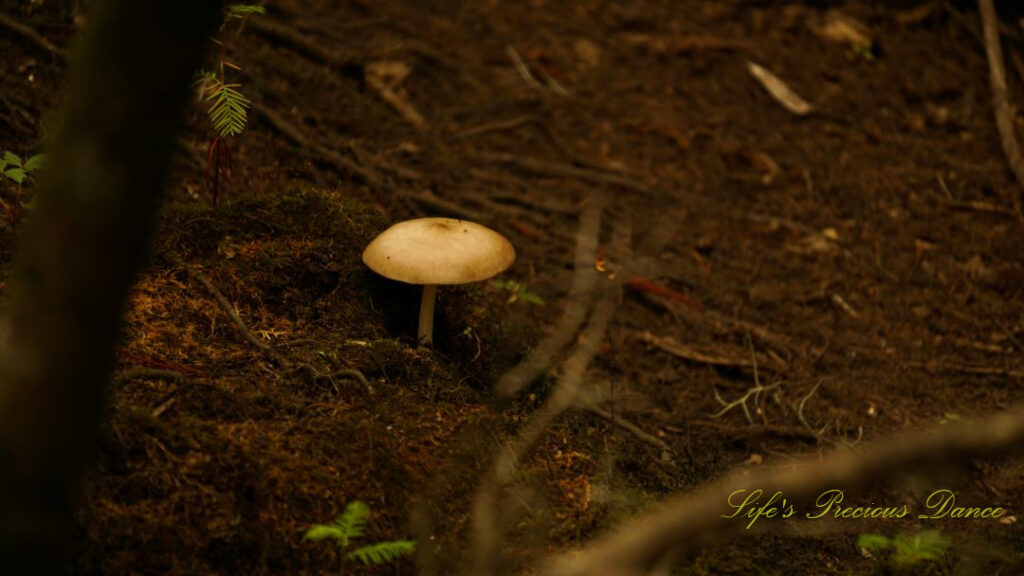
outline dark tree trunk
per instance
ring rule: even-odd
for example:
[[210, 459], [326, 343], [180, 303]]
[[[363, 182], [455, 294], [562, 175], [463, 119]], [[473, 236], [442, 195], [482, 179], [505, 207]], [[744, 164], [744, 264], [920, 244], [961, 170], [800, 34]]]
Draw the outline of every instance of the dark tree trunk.
[[151, 220], [164, 186], [174, 137], [204, 45], [218, 18], [220, 2], [205, 0], [105, 0], [97, 4], [88, 33], [74, 53], [60, 127], [50, 148], [48, 163], [40, 181], [38, 209], [30, 217], [16, 257], [6, 324], [0, 344], [0, 571], [4, 574], [60, 574], [79, 490], [106, 397], [105, 384], [128, 290], [148, 247]]

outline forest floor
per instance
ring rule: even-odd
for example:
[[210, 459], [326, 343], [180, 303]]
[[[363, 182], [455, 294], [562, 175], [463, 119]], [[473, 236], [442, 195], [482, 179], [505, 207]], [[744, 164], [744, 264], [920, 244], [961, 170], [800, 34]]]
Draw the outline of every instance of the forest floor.
[[[149, 263], [130, 301], [111, 400], [86, 488], [70, 574], [335, 574], [338, 556], [328, 543], [302, 541], [305, 530], [360, 499], [373, 509], [367, 541], [418, 537], [420, 566], [455, 574], [475, 534], [471, 503], [500, 446], [510, 443], [558, 384], [581, 374], [565, 358], [583, 359], [582, 383], [599, 408], [571, 411], [555, 421], [528, 452], [500, 503], [510, 518], [502, 547], [508, 567], [527, 567], [541, 554], [571, 549], [665, 499], [738, 469], [784, 465], [794, 457], [859, 448], [894, 434], [997, 412], [1024, 401], [1024, 231], [1019, 188], [1006, 164], [996, 131], [981, 27], [973, 3], [593, 0], [512, 2], [271, 0], [266, 11], [219, 33], [227, 77], [253, 100], [248, 130], [231, 141], [232, 173], [215, 206], [203, 181], [211, 129], [201, 102], [192, 105]], [[1019, 460], [979, 461], [940, 475], [915, 475], [848, 496], [850, 503], [923, 507], [933, 489], [956, 490], [959, 504], [1008, 508], [1003, 520], [847, 521], [840, 529], [796, 537], [765, 529], [678, 559], [677, 574], [872, 574], [884, 568], [855, 545], [859, 534], [939, 530], [953, 542], [946, 554], [907, 573], [1019, 575], [1024, 567], [1024, 464]], [[413, 346], [417, 289], [383, 281], [360, 263], [364, 245], [392, 222], [424, 215], [469, 218], [507, 235], [519, 256], [501, 279], [516, 281], [547, 304], [536, 306], [490, 283], [442, 290], [435, 350]], [[79, 2], [4, 2], [1, 15], [37, 31], [42, 42], [0, 26], [0, 148], [27, 155], [45, 141], [66, 71], [63, 49], [88, 22]], [[550, 333], [564, 338], [551, 369], [509, 401], [497, 401], [492, 386]], [[1024, 103], [1024, 35], [1015, 15], [1003, 14], [1011, 98]], [[767, 68], [810, 104], [807, 115], [790, 112], [749, 72], [748, 61]], [[350, 567], [353, 574], [411, 573], [412, 560], [377, 568]], [[0, 242], [0, 257], [9, 262], [14, 244], [9, 221]], [[236, 312], [249, 340], [217, 298]]]

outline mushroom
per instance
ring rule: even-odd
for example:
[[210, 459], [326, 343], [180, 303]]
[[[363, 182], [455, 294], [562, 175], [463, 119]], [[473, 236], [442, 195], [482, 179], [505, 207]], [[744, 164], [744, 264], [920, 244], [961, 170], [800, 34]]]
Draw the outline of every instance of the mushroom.
[[509, 241], [500, 234], [484, 226], [468, 221], [449, 218], [420, 218], [395, 224], [376, 237], [363, 252], [362, 259], [369, 268], [382, 276], [406, 283], [423, 285], [418, 331], [418, 340], [421, 345], [430, 345], [432, 341], [434, 308], [437, 286], [472, 283], [490, 278], [507, 269], [515, 259], [515, 250]]

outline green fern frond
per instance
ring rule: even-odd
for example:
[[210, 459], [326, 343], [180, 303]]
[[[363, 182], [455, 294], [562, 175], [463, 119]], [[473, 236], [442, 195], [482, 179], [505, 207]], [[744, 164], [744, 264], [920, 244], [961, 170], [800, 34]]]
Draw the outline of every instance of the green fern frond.
[[1, 175], [20, 185], [27, 179], [29, 175], [43, 166], [45, 159], [45, 155], [41, 154], [37, 154], [23, 161], [21, 157], [8, 150], [0, 158], [0, 175]]
[[351, 552], [346, 555], [346, 559], [352, 559], [357, 560], [365, 564], [381, 564], [393, 561], [398, 558], [412, 553], [415, 549], [415, 542], [411, 541], [394, 541], [390, 542], [382, 542], [362, 547]]
[[46, 154], [37, 154], [32, 156], [27, 160], [24, 163], [23, 167], [26, 172], [30, 173], [42, 168], [46, 161]]
[[342, 533], [344, 542], [343, 547], [348, 545], [348, 541], [363, 536], [368, 522], [370, 511], [369, 507], [364, 503], [360, 501], [354, 501], [346, 506], [345, 510], [336, 518], [335, 525]]
[[317, 541], [327, 539], [341, 540], [344, 536], [342, 532], [336, 526], [330, 525], [313, 525], [305, 534], [303, 538], [305, 540], [312, 540]]
[[898, 534], [893, 541], [893, 562], [900, 567], [915, 564], [919, 562], [937, 560], [946, 550], [950, 544], [950, 539], [943, 535], [937, 530], [926, 530], [913, 535]]
[[22, 162], [20, 157], [9, 150], [0, 156], [0, 169], [2, 169], [9, 165], [17, 167], [22, 167]]
[[236, 89], [241, 85], [224, 83], [215, 77], [204, 76], [206, 100], [212, 102], [208, 110], [208, 114], [215, 129], [221, 137], [237, 136], [243, 132], [247, 123], [247, 111], [252, 102]]
[[225, 17], [227, 20], [236, 19], [243, 19], [247, 16], [253, 14], [265, 14], [265, 8], [260, 5], [234, 4], [225, 7]]
[[884, 535], [878, 534], [861, 534], [857, 541], [857, 547], [866, 550], [883, 550], [889, 548], [892, 544], [892, 540]]
[[194, 81], [193, 86], [202, 90], [204, 94], [208, 93], [211, 85], [216, 84], [218, 81], [216, 74], [210, 70], [200, 69], [196, 74], [196, 78]]

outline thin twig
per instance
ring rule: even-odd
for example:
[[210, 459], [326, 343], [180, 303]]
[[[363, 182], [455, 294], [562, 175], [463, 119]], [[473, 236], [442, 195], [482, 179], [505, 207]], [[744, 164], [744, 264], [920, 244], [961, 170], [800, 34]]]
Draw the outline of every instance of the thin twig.
[[658, 36], [641, 33], [628, 33], [618, 36], [624, 43], [633, 46], [645, 47], [655, 54], [667, 54], [672, 55], [702, 51], [728, 51], [747, 50], [753, 47], [753, 43], [745, 39], [708, 36]]
[[400, 83], [409, 72], [408, 68], [402, 63], [397, 64], [402, 67], [403, 73], [397, 76], [392, 75], [396, 63], [388, 62], [375, 62], [366, 66], [364, 77], [366, 84], [375, 91], [380, 99], [394, 109], [399, 115], [416, 129], [423, 129], [427, 123], [422, 115], [408, 99], [404, 91], [400, 87]]
[[1010, 216], [1016, 215], [1013, 210], [987, 202], [967, 200], [969, 201], [946, 201], [945, 205], [950, 208], [956, 210], [992, 213]]
[[[720, 313], [706, 308], [695, 310], [693, 308], [651, 293], [642, 293], [645, 300], [656, 304], [664, 308], [677, 317], [681, 321], [685, 320], [689, 324], [707, 328], [719, 335], [723, 335], [731, 333], [748, 333], [755, 339], [788, 356], [792, 353], [791, 337], [779, 335], [765, 328], [747, 321]], [[787, 365], [786, 361], [780, 358], [775, 358], [781, 368]]]
[[340, 393], [340, 389], [337, 384], [336, 379], [341, 378], [353, 379], [361, 383], [370, 395], [374, 395], [376, 391], [363, 373], [355, 369], [341, 369], [326, 373], [322, 373], [313, 366], [307, 363], [301, 363], [294, 366], [294, 371], [305, 370], [311, 373], [314, 379], [325, 379], [330, 383], [335, 394]]
[[64, 50], [51, 43], [36, 31], [30, 27], [19, 22], [0, 12], [0, 26], [5, 28], [23, 37], [62, 61], [66, 60], [68, 54]]
[[[695, 362], [705, 363], [710, 365], [746, 368], [754, 367], [755, 363], [752, 359], [740, 357], [739, 355], [726, 352], [702, 350], [682, 344], [671, 337], [660, 337], [645, 331], [637, 334], [638, 339], [676, 357]], [[784, 370], [786, 365], [775, 362], [771, 369], [778, 371]], [[763, 356], [759, 359], [763, 366], [769, 364], [769, 358]]]
[[456, 138], [463, 138], [480, 135], [488, 132], [514, 129], [537, 120], [537, 115], [530, 114], [516, 117], [511, 119], [492, 122], [466, 129], [450, 135], [445, 139]]
[[651, 193], [651, 189], [646, 185], [635, 179], [608, 172], [520, 156], [505, 153], [485, 152], [479, 152], [471, 155], [483, 161], [509, 164], [530, 172], [554, 176], [579, 179], [594, 182], [615, 185], [630, 190], [646, 194]]
[[525, 82], [530, 86], [537, 89], [542, 89], [543, 85], [534, 77], [529, 68], [512, 45], [506, 45], [506, 53], [512, 61], [517, 71]]
[[992, 95], [997, 127], [1006, 159], [1019, 184], [1024, 185], [1024, 158], [1014, 129], [1013, 112], [1009, 99], [1004, 63], [1000, 41], [998, 17], [992, 0], [978, 0], [980, 13], [983, 26], [986, 50], [989, 64]]
[[733, 436], [745, 437], [770, 436], [787, 439], [793, 439], [817, 442], [819, 437], [802, 429], [778, 424], [752, 424], [741, 426], [736, 426], [717, 420], [690, 420], [688, 426], [706, 427]]
[[212, 295], [224, 311], [231, 319], [246, 341], [263, 351], [268, 351], [273, 350], [271, 346], [259, 340], [249, 329], [245, 324], [234, 307], [226, 298], [212, 283], [207, 277], [190, 265], [179, 259], [174, 258], [176, 264], [182, 267]]
[[[495, 191], [489, 193], [487, 197], [496, 202], [522, 205], [536, 212], [561, 214], [575, 217], [579, 215], [581, 210], [578, 203], [562, 201], [540, 194], [524, 194], [520, 192], [507, 192]], [[489, 177], [489, 173], [474, 168], [469, 171], [476, 178], [485, 179]], [[523, 188], [530, 188], [525, 183], [516, 179], [515, 183]]]
[[323, 63], [339, 70], [362, 65], [362, 59], [354, 53], [326, 49], [323, 44], [312, 40], [301, 32], [291, 27], [268, 18], [255, 18], [247, 20], [250, 27], [255, 31], [266, 38], [290, 47], [313, 61]]
[[631, 433], [639, 439], [651, 445], [666, 451], [670, 450], [669, 445], [664, 441], [650, 434], [631, 422], [622, 418], [621, 415], [615, 414], [596, 406], [589, 406], [587, 410], [615, 425]]
[[133, 367], [124, 370], [118, 373], [113, 377], [112, 382], [115, 386], [137, 379], [151, 379], [177, 381], [183, 381], [187, 377], [184, 373], [172, 370], [157, 369], [140, 367]]
[[432, 216], [447, 216], [467, 219], [473, 221], [480, 222], [485, 221], [485, 217], [481, 214], [457, 202], [453, 202], [439, 197], [429, 190], [424, 190], [420, 191], [407, 193], [408, 198], [416, 203], [433, 208]]
[[937, 365], [914, 362], [908, 362], [907, 365], [923, 369], [930, 372], [938, 370], [943, 371], [949, 371], [980, 375], [1003, 376], [1016, 379], [1024, 379], [1024, 369], [1004, 368], [992, 366], [975, 366], [963, 364], [959, 364], [941, 363]]
[[392, 192], [391, 188], [370, 170], [305, 136], [297, 127], [271, 108], [255, 101], [252, 106], [252, 110], [264, 118], [278, 132], [292, 141], [301, 148], [311, 153], [311, 157], [317, 160], [323, 160], [329, 163], [340, 173], [344, 175], [354, 175], [377, 192]]
[[752, 343], [748, 334], [748, 341], [750, 345], [751, 363], [755, 385], [749, 389], [743, 396], [732, 402], [726, 402], [718, 392], [716, 387], [712, 389], [716, 400], [724, 407], [720, 411], [712, 415], [712, 419], [718, 419], [737, 407], [740, 407], [749, 423], [753, 425], [753, 419], [747, 404], [748, 400], [752, 400], [757, 414], [761, 416], [763, 424], [767, 424], [767, 419], [763, 411], [759, 406], [761, 394], [779, 388], [783, 382], [777, 382], [767, 386], [761, 385], [756, 356]]
[[21, 107], [11, 102], [5, 92], [0, 91], [0, 102], [11, 112], [12, 116], [3, 115], [6, 124], [15, 129], [27, 135], [35, 134], [31, 127], [34, 122], [32, 116]]
[[816, 392], [822, 383], [819, 380], [812, 388], [801, 400], [797, 407], [796, 413], [799, 420], [806, 430], [817, 439], [820, 440], [830, 425], [828, 422], [820, 429], [817, 430], [812, 427], [804, 415], [804, 408], [807, 402]]

